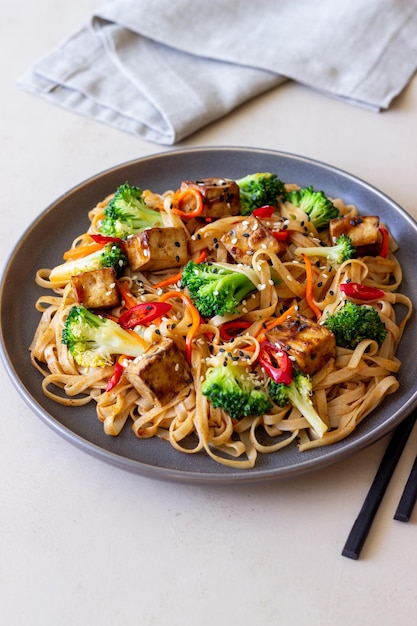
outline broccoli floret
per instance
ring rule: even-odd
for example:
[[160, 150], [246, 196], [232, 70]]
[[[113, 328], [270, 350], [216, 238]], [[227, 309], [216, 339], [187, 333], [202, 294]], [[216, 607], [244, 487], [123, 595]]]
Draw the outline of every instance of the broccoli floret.
[[287, 194], [286, 199], [292, 204], [302, 209], [309, 217], [311, 221], [317, 229], [324, 228], [329, 224], [330, 220], [339, 217], [340, 213], [336, 206], [332, 203], [330, 199], [326, 197], [323, 191], [315, 191], [311, 185], [297, 190], [292, 191]]
[[310, 397], [312, 393], [312, 385], [310, 377], [299, 370], [294, 370], [293, 375], [293, 379], [290, 384], [276, 383], [272, 381], [269, 388], [269, 393], [272, 399], [278, 406], [283, 407], [288, 404], [296, 407], [320, 437], [329, 429], [320, 417], [315, 409]]
[[107, 243], [101, 249], [83, 257], [66, 262], [53, 268], [50, 274], [49, 278], [51, 282], [60, 283], [65, 283], [69, 281], [72, 276], [77, 275], [84, 272], [91, 271], [107, 267], [112, 267], [116, 271], [116, 275], [119, 276], [123, 273], [123, 269], [127, 266], [128, 261], [121, 248], [118, 244], [112, 243]]
[[364, 339], [369, 339], [374, 340], [381, 346], [386, 336], [387, 332], [385, 326], [380, 317], [377, 310], [373, 307], [368, 305], [360, 305], [347, 300], [344, 306], [333, 314], [328, 315], [324, 322], [325, 326], [335, 334], [337, 346], [353, 349]]
[[255, 209], [265, 205], [277, 206], [279, 196], [284, 196], [286, 192], [284, 184], [275, 174], [269, 173], [253, 173], [245, 176], [235, 181], [239, 187], [240, 193], [240, 213], [243, 215], [249, 215]]
[[335, 245], [329, 246], [301, 247], [296, 248], [294, 252], [297, 255], [305, 255], [309, 257], [325, 257], [330, 265], [340, 264], [349, 259], [352, 258], [356, 251], [349, 236], [342, 234], [336, 241]]
[[214, 263], [196, 263], [189, 261], [184, 267], [182, 275], [182, 286], [187, 288], [196, 307], [203, 316], [210, 317], [217, 315], [223, 315], [227, 313], [235, 313], [242, 300], [251, 292], [256, 289], [254, 283], [242, 272], [230, 270]]
[[127, 182], [119, 187], [105, 209], [105, 216], [100, 226], [100, 232], [108, 236], [123, 238], [133, 234], [136, 234], [148, 228], [157, 227], [163, 227], [163, 222], [160, 213], [152, 209], [146, 205], [143, 199], [143, 191], [138, 187], [132, 186]]
[[145, 348], [141, 340], [136, 338], [129, 332], [121, 328], [117, 322], [97, 315], [83, 306], [74, 305], [70, 310], [66, 319], [62, 333], [62, 341], [68, 348], [76, 363], [86, 367], [102, 367], [113, 363], [112, 355], [119, 355], [124, 354], [134, 357], [140, 356], [144, 352]]
[[239, 418], [247, 416], [262, 415], [266, 413], [271, 409], [272, 405], [271, 401], [267, 394], [263, 391], [251, 372], [250, 368], [228, 361], [227, 363], [210, 368], [207, 372], [206, 377], [202, 385], [202, 392], [210, 401], [214, 408], [222, 407], [232, 418]]

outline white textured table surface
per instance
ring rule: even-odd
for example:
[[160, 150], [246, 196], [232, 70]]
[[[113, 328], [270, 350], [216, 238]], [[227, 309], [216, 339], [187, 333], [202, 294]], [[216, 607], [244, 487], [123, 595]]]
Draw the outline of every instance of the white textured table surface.
[[[104, 464], [63, 440], [30, 412], [2, 370], [0, 436], [0, 600], [2, 623], [8, 626], [77, 626], [229, 624], [290, 625], [367, 625], [415, 624], [417, 604], [417, 510], [408, 525], [393, 520], [393, 515], [417, 448], [417, 432], [414, 431], [381, 506], [359, 562], [341, 556], [341, 550], [371, 482], [387, 442], [386, 438], [331, 469], [276, 484], [231, 487], [191, 486], [154, 481]], [[34, 62], [80, 25], [98, 4], [93, 0], [60, 4], [49, 0], [23, 1], [3, 6], [0, 33], [2, 90], [0, 104], [0, 198], [2, 221], [0, 253], [2, 267], [23, 230], [50, 202], [77, 183], [113, 165], [165, 150], [57, 108], [16, 88], [16, 80]], [[417, 217], [417, 81], [416, 77], [388, 113], [376, 114], [325, 97], [290, 83], [250, 102], [231, 115], [194, 135], [178, 147], [229, 145], [277, 149], [310, 157], [339, 167], [373, 184]]]

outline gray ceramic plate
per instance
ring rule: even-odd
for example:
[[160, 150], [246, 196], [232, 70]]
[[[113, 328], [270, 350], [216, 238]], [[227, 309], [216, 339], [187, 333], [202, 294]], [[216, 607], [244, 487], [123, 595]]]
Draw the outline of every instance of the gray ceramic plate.
[[[97, 175], [69, 191], [45, 210], [23, 235], [10, 258], [3, 276], [0, 301], [1, 315], [2, 356], [7, 371], [16, 387], [35, 414], [66, 439], [97, 458], [127, 470], [154, 478], [200, 483], [250, 482], [286, 478], [328, 466], [344, 459], [387, 434], [407, 416], [417, 403], [417, 384], [413, 368], [409, 367], [411, 355], [407, 346], [417, 346], [417, 327], [412, 319], [407, 328], [397, 354], [404, 364], [399, 373], [400, 392], [387, 398], [344, 442], [300, 454], [295, 444], [274, 455], [259, 455], [256, 468], [249, 470], [230, 469], [214, 462], [204, 454], [188, 455], [176, 451], [166, 442], [159, 440], [138, 440], [127, 427], [117, 439], [104, 435], [101, 423], [97, 420], [94, 405], [76, 409], [60, 406], [47, 399], [41, 391], [41, 376], [31, 367], [28, 350], [39, 316], [33, 307], [37, 298], [43, 291], [34, 284], [35, 268], [54, 266], [62, 257], [62, 252], [88, 224], [87, 210], [126, 181], [158, 192], [177, 187], [183, 178], [192, 179], [214, 176], [237, 178], [254, 171], [272, 171], [284, 181], [313, 186], [334, 197], [340, 196], [348, 203], [354, 203], [361, 213], [378, 214], [389, 226], [400, 247], [398, 255], [404, 269], [403, 292], [417, 303], [417, 283], [414, 279], [417, 225], [407, 213], [382, 193], [359, 179], [325, 164], [294, 155], [264, 150], [237, 148], [204, 148], [167, 152], [123, 164]], [[8, 313], [11, 300], [14, 304], [13, 316]]]

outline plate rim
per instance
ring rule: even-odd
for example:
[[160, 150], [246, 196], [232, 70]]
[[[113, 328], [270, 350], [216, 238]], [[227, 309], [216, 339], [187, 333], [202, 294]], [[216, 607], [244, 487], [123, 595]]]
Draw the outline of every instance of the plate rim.
[[371, 445], [386, 435], [405, 419], [417, 405], [417, 386], [413, 394], [403, 407], [400, 420], [388, 420], [366, 435], [360, 440], [343, 440], [347, 443], [333, 455], [330, 448], [330, 453], [289, 467], [260, 470], [243, 470], [238, 468], [224, 473], [216, 466], [214, 472], [188, 471], [157, 466], [121, 456], [94, 443], [73, 432], [52, 415], [32, 396], [18, 373], [4, 341], [2, 311], [4, 290], [6, 281], [21, 248], [30, 237], [31, 232], [35, 230], [44, 219], [69, 196], [120, 170], [156, 160], [179, 156], [224, 152], [230, 155], [243, 152], [253, 155], [260, 154], [282, 158], [311, 166], [316, 166], [325, 171], [339, 176], [363, 187], [393, 206], [398, 213], [417, 231], [417, 221], [396, 202], [381, 190], [357, 176], [337, 167], [316, 159], [285, 151], [241, 146], [200, 146], [159, 152], [126, 161], [105, 169], [74, 185], [46, 206], [27, 226], [13, 247], [2, 270], [0, 286], [0, 356], [6, 371], [15, 388], [26, 404], [42, 421], [66, 440], [90, 455], [111, 465], [133, 473], [140, 474], [149, 478], [204, 484], [248, 483], [274, 481], [293, 478], [322, 469], [341, 461]]

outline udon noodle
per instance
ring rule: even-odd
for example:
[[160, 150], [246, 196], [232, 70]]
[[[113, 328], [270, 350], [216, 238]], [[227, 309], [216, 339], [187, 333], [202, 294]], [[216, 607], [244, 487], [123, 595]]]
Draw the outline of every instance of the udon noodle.
[[[233, 419], [221, 408], [214, 408], [201, 390], [207, 368], [223, 362], [225, 355], [256, 369], [261, 380], [267, 376], [257, 363], [260, 341], [266, 330], [287, 311], [293, 310], [310, 319], [315, 317], [306, 298], [306, 266], [294, 253], [296, 247], [310, 245], [313, 237], [329, 242], [328, 230], [317, 232], [302, 209], [284, 202], [268, 221], [283, 218], [289, 234], [285, 254], [279, 256], [267, 248], [255, 252], [251, 267], [239, 266], [239, 271], [255, 274], [257, 288], [242, 304], [238, 313], [195, 320], [195, 310], [182, 285], [178, 269], [133, 273], [128, 267], [119, 282], [136, 302], [169, 301], [173, 307], [159, 321], [140, 328], [140, 335], [147, 345], [170, 337], [182, 352], [186, 352], [186, 342], [190, 341], [191, 381], [173, 398], [161, 407], [148, 393], [141, 394], [123, 374], [116, 386], [108, 391], [108, 382], [114, 371], [114, 365], [86, 369], [77, 365], [61, 338], [66, 317], [76, 298], [70, 283], [58, 286], [49, 280], [51, 268], [40, 268], [36, 274], [36, 283], [46, 291], [37, 301], [36, 308], [41, 316], [30, 350], [32, 363], [43, 375], [42, 388], [46, 396], [57, 402], [74, 408], [93, 403], [106, 435], [115, 436], [129, 426], [137, 438], [158, 437], [169, 442], [179, 452], [187, 454], [206, 453], [217, 462], [231, 467], [253, 468], [259, 454], [278, 454], [283, 447], [297, 444], [300, 452], [335, 443], [347, 437], [368, 414], [378, 407], [387, 395], [395, 393], [400, 386], [396, 375], [401, 365], [395, 353], [412, 309], [411, 301], [399, 291], [402, 278], [401, 267], [395, 256], [396, 244], [391, 237], [389, 255], [353, 258], [331, 268], [325, 261], [313, 264], [313, 295], [315, 304], [323, 317], [336, 311], [347, 298], [338, 286], [349, 281], [383, 289], [384, 295], [373, 303], [386, 327], [387, 335], [381, 347], [373, 340], [362, 340], [354, 350], [337, 347], [335, 356], [312, 376], [312, 403], [329, 430], [319, 438], [300, 412], [290, 405], [283, 407], [274, 406], [266, 415]], [[208, 221], [197, 217], [187, 220], [172, 211], [174, 190], [160, 195], [147, 190], [143, 195], [149, 207], [160, 210], [164, 225], [182, 228], [187, 238], [189, 259], [198, 259], [203, 252], [207, 261], [231, 263], [226, 248], [219, 242], [234, 224], [244, 221], [244, 216], [231, 216]], [[90, 233], [98, 233], [109, 197], [88, 212], [89, 228], [70, 244], [72, 249], [90, 243]], [[247, 327], [239, 334], [227, 338], [220, 332], [224, 322], [237, 319], [245, 321]], [[357, 208], [338, 199], [332, 199], [342, 216], [358, 216]], [[110, 313], [116, 320], [124, 307], [124, 302]]]

